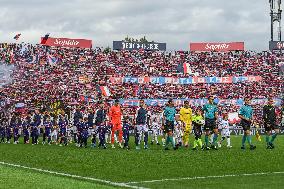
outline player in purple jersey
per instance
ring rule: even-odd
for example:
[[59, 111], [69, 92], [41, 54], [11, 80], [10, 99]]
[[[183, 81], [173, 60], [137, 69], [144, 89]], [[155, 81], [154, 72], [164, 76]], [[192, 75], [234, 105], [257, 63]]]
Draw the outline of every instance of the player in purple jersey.
[[21, 125], [23, 133], [24, 140], [24, 144], [28, 144], [29, 142], [29, 138], [30, 134], [29, 131], [30, 123], [28, 119], [28, 117], [24, 117], [26, 118], [23, 118], [22, 125]]
[[39, 137], [38, 128], [38, 124], [36, 122], [32, 122], [31, 125], [31, 133], [32, 141], [32, 145], [34, 145], [38, 144], [38, 135]]
[[80, 117], [78, 122], [76, 126], [77, 128], [77, 142], [76, 146], [79, 147], [80, 147], [82, 139], [82, 133], [83, 119], [84, 118]]
[[123, 132], [124, 148], [128, 150], [130, 149], [129, 146], [128, 141], [129, 143], [129, 132], [131, 128], [131, 126], [129, 122], [129, 118], [127, 117], [125, 117], [123, 122], [123, 126], [122, 128]]
[[60, 129], [60, 146], [62, 146], [62, 142], [66, 147], [67, 145], [67, 131], [68, 121], [66, 116], [65, 115], [63, 111], [61, 115], [59, 115], [58, 125]]
[[12, 139], [13, 130], [7, 123], [6, 128], [6, 143], [10, 143], [11, 137]]
[[1, 138], [0, 143], [4, 143], [5, 141], [5, 131], [6, 119], [4, 118], [2, 118], [0, 124], [0, 136]]
[[51, 134], [53, 126], [52, 121], [51, 122], [50, 117], [47, 117], [45, 121], [43, 123], [44, 128], [43, 139], [43, 145], [44, 145], [46, 141], [46, 137], [47, 139], [48, 146], [49, 145], [51, 145]]
[[84, 120], [81, 124], [80, 126], [82, 130], [81, 135], [81, 142], [80, 147], [84, 147], [87, 148], [88, 132], [89, 127], [88, 120], [87, 118], [84, 118]]
[[99, 144], [98, 148], [99, 147], [102, 147], [104, 149], [108, 148], [106, 146], [106, 136], [105, 138], [107, 131], [108, 133], [108, 128], [106, 124], [106, 122], [102, 122], [100, 126], [98, 126], [98, 130], [97, 131], [99, 135], [99, 141], [100, 139]]
[[19, 135], [20, 137], [19, 132], [19, 130], [21, 126], [21, 121], [20, 117], [16, 117], [16, 119], [13, 125], [13, 130], [14, 140], [14, 144], [18, 144], [19, 142]]

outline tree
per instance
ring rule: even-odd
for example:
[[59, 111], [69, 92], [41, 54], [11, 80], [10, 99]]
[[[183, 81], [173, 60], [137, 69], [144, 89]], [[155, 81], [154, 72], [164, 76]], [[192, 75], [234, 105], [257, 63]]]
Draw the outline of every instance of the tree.
[[103, 52], [105, 54], [109, 54], [111, 52], [111, 48], [109, 46], [105, 48]]
[[146, 36], [145, 36], [141, 38], [140, 37], [140, 42], [145, 43], [149, 42], [148, 41], [146, 38]]
[[[143, 37], [139, 39], [135, 39], [131, 37], [130, 37], [127, 35], [124, 39], [123, 41], [128, 42], [135, 42], [148, 43], [149, 42], [146, 38], [146, 36], [143, 36]], [[154, 42], [153, 40], [152, 42]]]

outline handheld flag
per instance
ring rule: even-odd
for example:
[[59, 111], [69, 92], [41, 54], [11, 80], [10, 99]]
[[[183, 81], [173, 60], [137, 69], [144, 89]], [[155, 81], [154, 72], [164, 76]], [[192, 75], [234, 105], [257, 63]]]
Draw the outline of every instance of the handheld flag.
[[17, 40], [20, 38], [21, 34], [20, 33], [16, 35], [15, 35], [14, 39]]
[[47, 56], [48, 62], [50, 65], [54, 65], [58, 63], [58, 58], [56, 58], [56, 57], [49, 54]]
[[98, 93], [104, 95], [102, 96], [107, 96], [107, 97], [111, 96], [111, 92], [109, 90], [107, 86], [96, 86], [96, 89]]
[[188, 74], [192, 74], [192, 69], [191, 71], [190, 64], [188, 63], [182, 63], [177, 66], [177, 70], [179, 73]]
[[142, 90], [141, 86], [136, 86], [134, 90], [134, 96], [139, 96]]
[[40, 44], [46, 44], [47, 41], [49, 37], [50, 33], [48, 33], [44, 36], [46, 37], [43, 37]]
[[39, 59], [39, 55], [34, 55], [28, 59], [27, 62], [32, 64], [33, 63], [38, 63]]

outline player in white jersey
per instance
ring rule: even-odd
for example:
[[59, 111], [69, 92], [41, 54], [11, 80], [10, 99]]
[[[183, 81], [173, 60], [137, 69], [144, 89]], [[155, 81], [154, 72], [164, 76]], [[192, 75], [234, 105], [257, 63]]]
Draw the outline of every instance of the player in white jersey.
[[180, 119], [180, 115], [178, 114], [177, 113], [176, 118], [175, 124], [174, 133], [174, 137], [176, 144], [179, 144], [177, 145], [182, 146], [183, 130], [183, 124], [181, 120]]
[[53, 129], [51, 135], [51, 142], [56, 144], [57, 146], [58, 142], [58, 126], [56, 123], [53, 127]]
[[152, 137], [151, 141], [151, 145], [154, 144], [155, 141], [157, 145], [160, 145], [158, 138], [160, 130], [161, 130], [161, 121], [160, 123], [159, 118], [157, 114], [154, 114], [152, 117], [151, 125]]
[[225, 114], [224, 113], [223, 118], [220, 122], [220, 126], [222, 138], [221, 139], [218, 143], [218, 147], [221, 147], [222, 142], [226, 139], [227, 139], [227, 146], [228, 148], [232, 148], [230, 138], [230, 134], [229, 125], [228, 114]]

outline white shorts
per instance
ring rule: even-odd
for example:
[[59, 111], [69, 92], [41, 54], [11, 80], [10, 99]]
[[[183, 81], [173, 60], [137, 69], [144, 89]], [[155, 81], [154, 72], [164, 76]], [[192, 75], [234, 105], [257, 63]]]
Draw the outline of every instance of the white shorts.
[[78, 127], [74, 126], [72, 128], [73, 133], [77, 133], [77, 128]]
[[175, 127], [175, 129], [174, 133], [176, 137], [182, 137], [183, 136], [183, 132], [181, 128]]
[[136, 126], [137, 132], [148, 132], [149, 129], [148, 129], [147, 125], [138, 125]]
[[223, 129], [221, 132], [222, 137], [226, 137], [230, 136], [230, 130], [228, 129]]
[[91, 128], [93, 129], [88, 129], [88, 134], [91, 135], [96, 134], [97, 126], [95, 129]]
[[57, 130], [53, 130], [51, 134], [51, 137], [54, 137], [52, 136], [57, 137], [58, 133]]
[[161, 129], [159, 126], [154, 126], [150, 129], [156, 131], [157, 131]]

